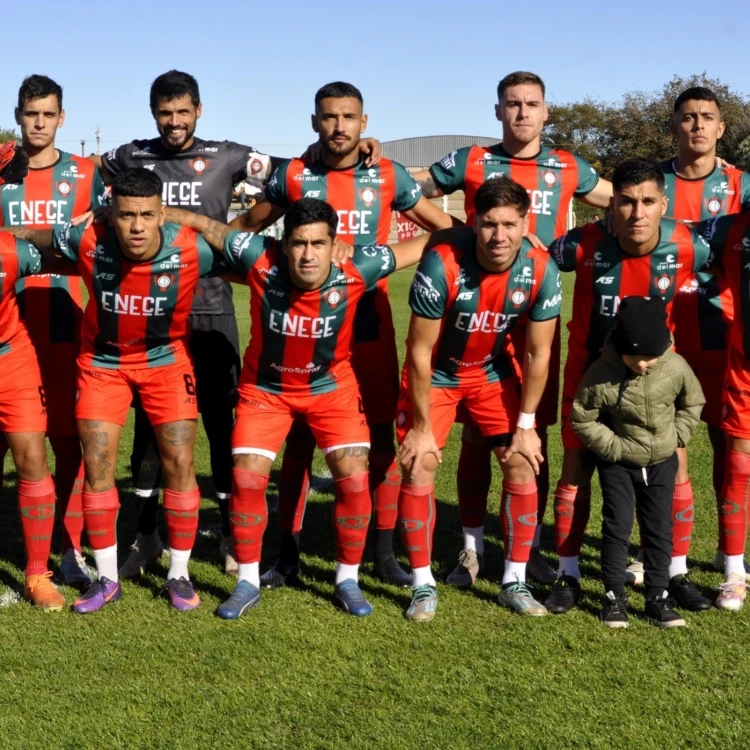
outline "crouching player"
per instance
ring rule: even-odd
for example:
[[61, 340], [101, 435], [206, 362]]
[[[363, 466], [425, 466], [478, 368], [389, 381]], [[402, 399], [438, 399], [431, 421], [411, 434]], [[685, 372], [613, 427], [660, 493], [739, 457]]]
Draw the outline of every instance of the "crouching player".
[[194, 609], [201, 603], [188, 576], [188, 562], [197, 531], [200, 496], [193, 468], [193, 445], [196, 437], [197, 411], [192, 363], [185, 345], [189, 335], [188, 317], [198, 278], [220, 269], [218, 257], [193, 229], [165, 223], [161, 179], [145, 168], [125, 170], [112, 181], [111, 227], [100, 224], [56, 227], [53, 231], [37, 231], [14, 227], [8, 230], [32, 240], [44, 252], [57, 252], [76, 263], [90, 295], [84, 316], [78, 379], [77, 423], [84, 453], [85, 477], [83, 496], [84, 521], [97, 566], [97, 578], [74, 604], [76, 613], [90, 613], [121, 597], [117, 560], [116, 525], [119, 504], [115, 473], [120, 436], [134, 393], [138, 394], [156, 432], [166, 484], [164, 505], [171, 559], [167, 587], [171, 604], [180, 611]]
[[[411, 319], [407, 342], [406, 385], [400, 397], [398, 420], [399, 453], [404, 473], [399, 501], [402, 530], [414, 576], [413, 597], [405, 616], [413, 620], [432, 620], [436, 611], [437, 595], [430, 563], [435, 514], [434, 481], [442, 450], [461, 403], [501, 461], [504, 476], [501, 509], [506, 561], [499, 601], [505, 606], [527, 615], [545, 615], [546, 609], [535, 601], [525, 583], [525, 574], [537, 522], [537, 489], [535, 476], [542, 458], [540, 440], [535, 430], [535, 413], [546, 384], [551, 347], [561, 303], [561, 288], [557, 264], [546, 252], [533, 249], [523, 235], [528, 231], [530, 200], [525, 188], [505, 177], [484, 183], [476, 192], [474, 230], [453, 230], [450, 242], [433, 247], [420, 262], [410, 293]], [[524, 313], [529, 317], [521, 388], [506, 348], [509, 334]]]
[[[371, 499], [368, 480], [370, 436], [350, 358], [355, 310], [362, 296], [394, 271], [418, 263], [430, 234], [391, 248], [377, 245], [356, 248], [350, 262], [340, 269], [333, 264], [338, 219], [336, 211], [326, 202], [304, 197], [287, 210], [282, 241], [235, 230], [202, 216], [192, 215], [192, 224], [215, 249], [222, 248], [231, 269], [243, 277], [250, 288], [250, 344], [245, 352], [232, 443], [234, 469], [230, 516], [235, 555], [239, 564], [238, 583], [230, 597], [218, 609], [219, 617], [235, 620], [260, 601], [259, 563], [267, 520], [266, 489], [273, 462], [295, 418], [302, 418], [309, 426], [335, 480], [334, 524], [336, 537], [335, 601], [350, 614], [363, 617], [373, 611], [358, 586], [358, 570], [363, 554], [371, 513]], [[186, 223], [191, 215], [177, 209], [169, 209], [168, 215]]]

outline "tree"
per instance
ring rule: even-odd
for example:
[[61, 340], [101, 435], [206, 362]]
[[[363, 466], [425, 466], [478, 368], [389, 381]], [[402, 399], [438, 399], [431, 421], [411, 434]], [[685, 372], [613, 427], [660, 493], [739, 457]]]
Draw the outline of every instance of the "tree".
[[14, 130], [8, 129], [0, 128], [0, 144], [6, 143], [11, 140], [18, 140], [19, 138], [18, 134]]

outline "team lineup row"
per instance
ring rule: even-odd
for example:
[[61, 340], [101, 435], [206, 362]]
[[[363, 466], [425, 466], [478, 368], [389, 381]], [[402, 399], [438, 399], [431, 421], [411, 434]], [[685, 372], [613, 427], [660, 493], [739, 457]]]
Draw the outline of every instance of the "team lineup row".
[[[361, 138], [366, 125], [361, 93], [350, 84], [332, 83], [316, 92], [313, 124], [319, 139], [311, 158], [283, 161], [234, 143], [202, 140], [193, 135], [201, 109], [197, 83], [190, 75], [171, 70], [152, 85], [151, 106], [160, 138], [129, 143], [94, 161], [57, 151], [53, 138], [64, 117], [61, 87], [42, 75], [25, 79], [16, 110], [23, 148], [8, 152], [1, 197], [3, 288], [0, 304], [0, 355], [6, 365], [0, 389], [0, 422], [19, 474], [18, 496], [27, 555], [25, 596], [47, 610], [64, 606], [47, 569], [56, 495], [64, 510], [64, 576], [88, 587], [73, 608], [92, 612], [122, 595], [118, 577], [135, 575], [162, 550], [155, 522], [162, 468], [170, 566], [167, 591], [176, 609], [192, 609], [200, 603], [187, 571], [200, 500], [191, 460], [199, 407], [211, 448], [212, 473], [222, 514], [225, 569], [238, 575], [237, 586], [218, 614], [235, 619], [260, 601], [260, 589], [282, 586], [299, 572], [299, 539], [314, 445], [321, 447], [335, 480], [336, 600], [353, 615], [372, 611], [356, 582], [373, 504], [376, 518], [376, 571], [387, 582], [413, 587], [410, 620], [434, 618], [438, 597], [430, 568], [435, 474], [448, 430], [457, 416], [464, 424], [457, 494], [466, 546], [447, 582], [469, 587], [481, 572], [491, 454], [499, 456], [504, 477], [501, 507], [506, 557], [500, 602], [529, 616], [570, 610], [580, 595], [578, 557], [588, 517], [595, 456], [569, 419], [578, 387], [605, 345], [624, 297], [658, 297], [664, 302], [677, 350], [695, 370], [706, 398], [704, 413], [713, 447], [725, 580], [716, 606], [739, 610], [744, 599], [745, 490], [750, 472], [744, 413], [745, 365], [741, 252], [747, 240], [744, 216], [732, 217], [750, 203], [747, 174], [716, 162], [716, 143], [723, 132], [719, 102], [708, 89], [690, 89], [677, 99], [673, 124], [679, 156], [659, 166], [638, 160], [623, 163], [610, 184], [579, 156], [540, 145], [545, 110], [543, 82], [534, 73], [514, 72], [499, 82], [496, 115], [503, 124], [502, 144], [458, 150], [415, 176], [379, 155], [379, 143]], [[711, 606], [686, 575], [694, 503], [685, 450], [689, 430], [673, 446], [675, 469], [660, 537], [643, 527], [645, 560], [624, 568], [627, 540], [616, 534], [623, 565], [607, 566], [606, 591], [621, 602], [627, 575], [645, 586], [652, 617], [659, 625], [681, 624], [671, 605], [698, 611]], [[560, 270], [577, 276], [563, 389], [564, 467], [553, 497], [559, 572], [551, 571], [538, 551], [539, 531], [549, 492], [546, 433], [558, 416]], [[137, 494], [144, 500], [136, 543], [118, 573], [115, 525], [119, 503], [114, 474], [120, 431], [136, 394], [136, 437], [131, 464]], [[400, 378], [386, 280], [392, 271], [415, 263], [407, 360]], [[282, 549], [275, 565], [260, 577], [260, 549], [267, 520], [265, 491], [272, 462], [286, 439], [279, 492]], [[231, 426], [239, 347], [228, 279], [250, 285], [251, 334], [240, 379], [234, 431]], [[599, 222], [564, 233], [566, 211], [573, 196], [612, 212], [613, 229]], [[249, 178], [265, 185], [265, 199], [225, 226], [232, 185]], [[386, 247], [394, 208], [434, 234]], [[427, 200], [460, 189], [466, 193], [467, 229]], [[104, 182], [111, 183], [111, 224], [68, 224], [71, 219], [105, 203]], [[402, 571], [393, 552], [393, 534], [399, 517], [413, 574]], [[98, 569], [91, 582], [80, 554], [83, 520]], [[526, 573], [553, 587], [544, 606], [535, 600], [526, 584]], [[255, 234], [285, 214], [284, 237], [280, 243]], [[44, 431], [49, 435], [58, 467], [53, 485], [44, 456]], [[79, 273], [91, 296], [84, 316], [74, 273]], [[348, 244], [355, 248], [339, 267], [330, 263]], [[401, 477], [392, 435], [397, 421]], [[664, 463], [651, 454], [642, 468]]]

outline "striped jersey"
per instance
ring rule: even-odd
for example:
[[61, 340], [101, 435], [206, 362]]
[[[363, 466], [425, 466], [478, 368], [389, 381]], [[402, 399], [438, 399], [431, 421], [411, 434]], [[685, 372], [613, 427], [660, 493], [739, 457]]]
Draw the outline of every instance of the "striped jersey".
[[[723, 269], [717, 269], [716, 273], [699, 272], [679, 288], [675, 297], [673, 313], [675, 346], [678, 352], [717, 350], [725, 350], [733, 315], [733, 303], [728, 281]], [[674, 159], [660, 164], [665, 177], [665, 193], [669, 200], [668, 215], [679, 220], [697, 222], [750, 209], [750, 174], [734, 168], [715, 168], [708, 176], [697, 179], [686, 179], [677, 174]]]
[[295, 286], [290, 275], [286, 256], [277, 240], [246, 232], [231, 232], [225, 243], [225, 252], [229, 266], [244, 277], [250, 289], [250, 342], [244, 356], [242, 379], [272, 394], [313, 395], [334, 391], [345, 379], [354, 378], [350, 358], [357, 305], [365, 294], [395, 270], [395, 256], [389, 247], [377, 245], [356, 248], [353, 257], [342, 268], [332, 267], [323, 286], [313, 290], [302, 290]]
[[[330, 168], [321, 162], [308, 163], [296, 158], [277, 167], [266, 188], [266, 196], [271, 203], [284, 208], [304, 197], [326, 201], [336, 210], [339, 220], [337, 234], [346, 243], [358, 246], [384, 245], [388, 242], [393, 211], [407, 211], [415, 206], [421, 196], [421, 188], [402, 165], [384, 158], [374, 167], [366, 167], [361, 163], [354, 167], [340, 170]], [[395, 336], [387, 283], [384, 278], [377, 286], [362, 297], [356, 312], [354, 324], [354, 343], [368, 343]]]
[[556, 263], [546, 251], [535, 249], [525, 240], [512, 266], [504, 272], [489, 272], [482, 268], [477, 259], [476, 237], [472, 234], [449, 244], [438, 245], [425, 253], [416, 271], [409, 295], [410, 307], [415, 315], [435, 320], [442, 319], [440, 335], [432, 356], [432, 386], [452, 388], [479, 382], [495, 382], [516, 374], [515, 368], [506, 350], [506, 339], [519, 321], [520, 316], [527, 314], [530, 321], [545, 321], [559, 316], [562, 297], [560, 277]]
[[614, 326], [616, 314], [622, 299], [628, 296], [660, 297], [667, 306], [669, 327], [673, 329], [673, 301], [677, 292], [697, 271], [707, 267], [711, 259], [711, 251], [705, 239], [685, 225], [670, 219], [662, 219], [659, 242], [652, 252], [643, 256], [630, 256], [622, 250], [616, 238], [607, 232], [603, 222], [590, 223], [574, 229], [556, 240], [548, 249], [562, 272], [576, 271], [572, 317], [569, 324], [568, 360], [574, 362], [576, 358], [587, 367], [598, 357], [606, 335]]
[[[35, 229], [46, 229], [68, 222], [74, 217], [106, 203], [105, 187], [93, 161], [58, 150], [59, 158], [54, 164], [43, 168], [30, 168], [22, 183], [4, 185], [0, 190], [0, 226], [24, 226]], [[83, 305], [80, 277], [40, 274], [31, 278], [20, 280], [17, 288], [19, 309], [34, 344], [78, 342]]]
[[593, 190], [599, 179], [597, 171], [584, 159], [566, 150], [543, 147], [536, 156], [525, 158], [513, 157], [506, 153], [501, 143], [489, 147], [473, 146], [453, 151], [429, 169], [437, 186], [447, 195], [464, 189], [467, 225], [474, 220], [474, 198], [479, 187], [488, 180], [506, 176], [523, 186], [530, 195], [531, 202], [529, 231], [534, 234], [546, 245], [565, 233], [567, 212], [573, 197], [583, 197]]
[[0, 231], [0, 359], [11, 352], [17, 352], [32, 346], [25, 325], [21, 319], [17, 299], [16, 285], [19, 280], [39, 272], [41, 268], [41, 256], [34, 246], [6, 232]]
[[54, 248], [67, 258], [76, 262], [90, 297], [84, 314], [79, 365], [113, 369], [128, 369], [158, 367], [189, 360], [186, 345], [190, 332], [188, 318], [196, 285], [201, 277], [226, 270], [223, 259], [215, 254], [195, 230], [174, 224], [165, 224], [161, 230], [161, 245], [155, 257], [144, 261], [132, 261], [122, 254], [114, 229], [97, 223], [87, 229], [66, 225], [53, 229]]

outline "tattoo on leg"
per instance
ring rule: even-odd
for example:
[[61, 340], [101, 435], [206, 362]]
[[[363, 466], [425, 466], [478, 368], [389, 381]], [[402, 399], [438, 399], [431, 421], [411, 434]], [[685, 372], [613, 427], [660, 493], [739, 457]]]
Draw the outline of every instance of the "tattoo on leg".
[[[106, 430], [99, 430], [103, 423], [101, 421], [81, 420], [80, 436], [83, 452], [86, 479], [93, 488], [98, 482], [103, 482], [106, 478], [107, 473], [112, 467], [112, 463], [107, 460], [109, 456], [109, 436]], [[97, 490], [103, 491], [114, 488], [114, 481], [110, 481], [106, 486], [98, 486]]]
[[179, 422], [168, 423], [163, 425], [160, 431], [160, 436], [163, 442], [170, 446], [181, 446], [190, 444], [194, 441], [196, 432], [196, 423], [189, 421], [177, 421]]
[[348, 458], [367, 458], [369, 454], [369, 448], [365, 446], [348, 446], [343, 448], [337, 449], [327, 454], [328, 459], [337, 463]]

